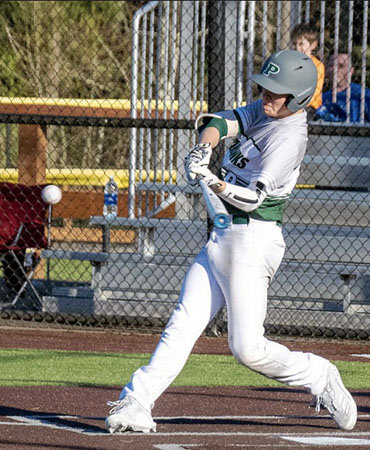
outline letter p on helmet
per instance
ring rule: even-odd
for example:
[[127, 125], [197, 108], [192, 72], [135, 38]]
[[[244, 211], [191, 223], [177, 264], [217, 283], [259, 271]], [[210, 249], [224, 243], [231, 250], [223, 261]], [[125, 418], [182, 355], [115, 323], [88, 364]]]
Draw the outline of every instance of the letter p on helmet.
[[280, 67], [277, 65], [271, 62], [269, 62], [269, 63], [265, 69], [263, 70], [263, 74], [268, 77], [269, 77], [270, 74], [276, 74], [280, 72]]

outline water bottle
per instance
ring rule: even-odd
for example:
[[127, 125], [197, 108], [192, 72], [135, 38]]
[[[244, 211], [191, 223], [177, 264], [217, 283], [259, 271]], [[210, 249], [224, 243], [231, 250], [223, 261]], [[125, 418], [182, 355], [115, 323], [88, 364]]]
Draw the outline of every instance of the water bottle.
[[104, 188], [104, 199], [103, 216], [108, 220], [113, 220], [117, 216], [118, 208], [118, 187], [112, 175], [109, 180], [106, 184]]

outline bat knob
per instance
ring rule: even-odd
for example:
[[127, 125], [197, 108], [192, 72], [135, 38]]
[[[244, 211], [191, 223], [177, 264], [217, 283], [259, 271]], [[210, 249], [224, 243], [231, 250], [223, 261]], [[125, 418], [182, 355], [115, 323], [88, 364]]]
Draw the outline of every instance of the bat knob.
[[214, 227], [222, 229], [227, 228], [231, 225], [232, 219], [231, 221], [231, 216], [227, 214], [216, 214], [214, 218], [213, 219]]

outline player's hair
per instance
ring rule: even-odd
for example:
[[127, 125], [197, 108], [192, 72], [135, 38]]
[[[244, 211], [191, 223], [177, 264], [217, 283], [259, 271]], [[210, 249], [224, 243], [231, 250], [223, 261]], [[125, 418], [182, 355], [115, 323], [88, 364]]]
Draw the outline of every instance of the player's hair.
[[318, 32], [316, 28], [312, 24], [308, 23], [301, 23], [299, 24], [298, 24], [292, 29], [291, 34], [291, 42], [295, 44], [300, 37], [302, 37], [306, 38], [311, 45], [314, 41], [318, 41]]

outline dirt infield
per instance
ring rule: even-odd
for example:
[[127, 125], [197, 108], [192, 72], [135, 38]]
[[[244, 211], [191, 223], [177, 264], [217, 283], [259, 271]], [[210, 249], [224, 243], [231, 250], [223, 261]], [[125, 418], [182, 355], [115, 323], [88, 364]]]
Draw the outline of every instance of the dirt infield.
[[[274, 388], [252, 388], [238, 387], [196, 388], [174, 387], [165, 392], [158, 400], [153, 410], [154, 419], [157, 423], [157, 433], [148, 435], [135, 433], [120, 435], [110, 435], [104, 431], [104, 417], [108, 410], [106, 400], [116, 400], [120, 387], [44, 387], [0, 388], [1, 401], [0, 414], [0, 449], [66, 450], [95, 450], [116, 449], [139, 450], [194, 450], [281, 448], [330, 449], [361, 447], [370, 449], [370, 391], [352, 391], [358, 405], [359, 421], [353, 432], [340, 432], [325, 410], [317, 413], [309, 405], [311, 397], [302, 390], [284, 387]], [[158, 335], [109, 332], [86, 332], [0, 328], [0, 344], [2, 348], [33, 348], [121, 352], [151, 352], [159, 339]], [[284, 340], [286, 345], [297, 350], [312, 351], [330, 359], [353, 360], [359, 355], [370, 354], [370, 342], [332, 342]], [[201, 338], [193, 350], [197, 353], [229, 354], [227, 340], [223, 338]]]
[[[85, 330], [77, 331], [69, 329], [56, 330], [27, 328], [13, 328], [0, 326], [0, 348], [9, 348], [57, 349], [64, 350], [113, 352], [136, 353], [152, 353], [160, 337], [159, 334], [110, 331], [91, 331]], [[329, 340], [285, 338], [277, 339], [291, 349], [315, 353], [332, 360], [359, 360], [352, 354], [370, 354], [370, 341]], [[220, 337], [214, 338], [202, 336], [194, 346], [193, 353], [220, 354], [231, 354], [227, 342], [227, 337]]]

